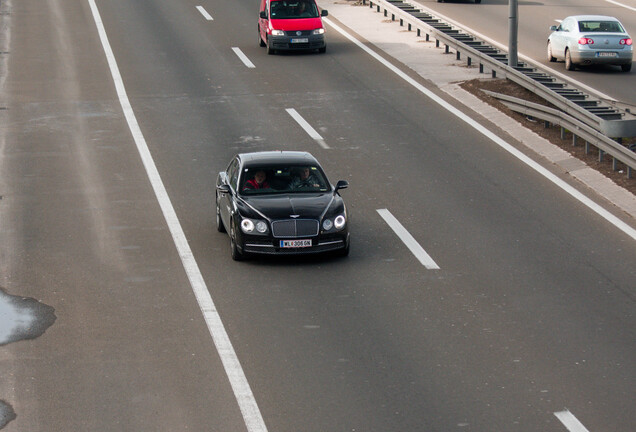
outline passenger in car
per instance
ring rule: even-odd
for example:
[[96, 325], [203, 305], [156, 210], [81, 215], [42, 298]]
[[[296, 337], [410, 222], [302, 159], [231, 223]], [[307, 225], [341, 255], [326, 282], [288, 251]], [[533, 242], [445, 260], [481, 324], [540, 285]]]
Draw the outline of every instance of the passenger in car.
[[270, 188], [266, 178], [266, 172], [263, 170], [258, 170], [254, 175], [254, 177], [246, 182], [243, 188], [243, 190], [261, 189], [265, 189]]

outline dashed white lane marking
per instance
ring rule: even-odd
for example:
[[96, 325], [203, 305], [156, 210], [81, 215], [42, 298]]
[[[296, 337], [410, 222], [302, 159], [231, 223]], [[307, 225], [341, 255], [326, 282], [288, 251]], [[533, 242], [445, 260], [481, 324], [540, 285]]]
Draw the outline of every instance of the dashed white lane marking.
[[171, 234], [189, 281], [198, 303], [223, 365], [243, 417], [244, 422], [249, 432], [266, 432], [267, 429], [246, 377], [203, 278], [163, 183], [137, 121], [129, 100], [100, 15], [94, 0], [88, 0], [114, 82], [119, 100], [128, 125]]
[[241, 50], [237, 47], [232, 47], [232, 49], [239, 58], [245, 65], [246, 67], [251, 68], [255, 68], [255, 66]]
[[567, 193], [633, 239], [636, 240], [636, 230], [596, 203], [572, 186], [529, 157], [473, 119], [423, 86], [405, 73], [327, 18], [323, 18], [324, 21], [357, 46], [437, 104], [448, 111], [524, 163]]
[[570, 432], [589, 432], [587, 428], [585, 428], [581, 422], [571, 413], [567, 410], [559, 412], [555, 412], [554, 414]]
[[318, 142], [319, 145], [325, 149], [329, 149], [329, 147], [326, 143], [321, 135], [293, 108], [285, 109], [295, 121], [309, 134], [311, 138]]
[[206, 20], [211, 21], [213, 20], [213, 17], [201, 6], [196, 6], [196, 8]]
[[377, 209], [377, 211], [380, 215], [415, 256], [427, 269], [432, 270], [441, 269], [430, 256], [403, 226], [387, 209]]

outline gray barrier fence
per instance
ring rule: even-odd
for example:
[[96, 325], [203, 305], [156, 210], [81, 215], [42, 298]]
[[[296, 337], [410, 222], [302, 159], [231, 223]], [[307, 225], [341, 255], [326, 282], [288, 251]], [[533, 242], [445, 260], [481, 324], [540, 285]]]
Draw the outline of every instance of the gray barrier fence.
[[[624, 163], [627, 168], [627, 174], [628, 178], [632, 178], [632, 169], [636, 169], [636, 152], [616, 143], [615, 141], [602, 134], [585, 124], [566, 114], [561, 111], [549, 107], [513, 97], [485, 90], [481, 90], [499, 100], [510, 109], [530, 117], [539, 119], [552, 124], [560, 126], [564, 130], [570, 131], [573, 135], [573, 145], [577, 144], [577, 137], [585, 140], [586, 152], [589, 152], [589, 146], [590, 144], [599, 150], [599, 162], [607, 154], [613, 157], [613, 169], [617, 170], [617, 161]], [[550, 125], [546, 123], [546, 128]]]

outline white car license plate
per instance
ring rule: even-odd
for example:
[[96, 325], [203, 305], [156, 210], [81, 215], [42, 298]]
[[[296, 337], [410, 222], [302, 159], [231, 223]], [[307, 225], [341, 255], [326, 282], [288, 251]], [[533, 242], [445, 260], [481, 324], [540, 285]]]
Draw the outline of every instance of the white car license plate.
[[617, 57], [617, 53], [615, 52], [597, 52], [597, 57]]
[[292, 40], [291, 38], [291, 43], [308, 43], [308, 38], [293, 38]]
[[294, 248], [311, 247], [312, 245], [312, 240], [310, 239], [304, 239], [302, 240], [280, 240], [280, 247], [283, 248]]

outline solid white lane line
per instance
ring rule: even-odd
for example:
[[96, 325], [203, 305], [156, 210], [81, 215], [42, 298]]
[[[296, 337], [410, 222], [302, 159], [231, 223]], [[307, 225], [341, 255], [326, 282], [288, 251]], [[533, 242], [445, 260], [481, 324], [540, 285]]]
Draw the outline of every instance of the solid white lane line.
[[377, 211], [380, 215], [415, 256], [427, 269], [432, 270], [441, 269], [428, 254], [396, 218], [386, 209], [377, 209]]
[[213, 17], [201, 6], [196, 6], [196, 8], [203, 16], [206, 20], [211, 21], [213, 20]]
[[329, 147], [326, 143], [321, 135], [293, 108], [285, 109], [291, 117], [308, 133], [310, 137], [317, 141], [321, 147], [326, 148], [324, 149], [329, 149]]
[[232, 49], [239, 58], [245, 65], [246, 67], [251, 68], [255, 68], [255, 66], [240, 49], [241, 48], [236, 47], [232, 47]]
[[243, 370], [199, 269], [177, 216], [137, 121], [126, 92], [114, 55], [110, 46], [104, 26], [94, 0], [88, 0], [93, 15], [122, 109], [153, 189], [166, 221], [185, 271], [221, 360], [243, 417], [248, 432], [266, 432], [267, 430], [263, 419]]
[[593, 201], [582, 193], [539, 164], [507, 142], [499, 137], [482, 125], [427, 89], [402, 71], [356, 39], [327, 18], [322, 19], [349, 40], [426, 96], [482, 134], [550, 181], [633, 239], [636, 240], [636, 230]]
[[626, 5], [613, 0], [606, 0], [607, 2], [623, 7], [627, 9], [629, 9], [633, 11], [636, 11], [636, 8], [631, 6], [628, 6]]
[[570, 432], [589, 432], [577, 418], [567, 410], [559, 412], [555, 412], [554, 414]]

